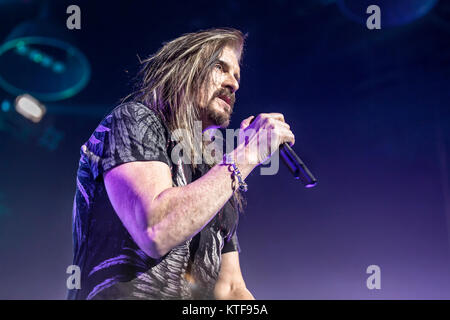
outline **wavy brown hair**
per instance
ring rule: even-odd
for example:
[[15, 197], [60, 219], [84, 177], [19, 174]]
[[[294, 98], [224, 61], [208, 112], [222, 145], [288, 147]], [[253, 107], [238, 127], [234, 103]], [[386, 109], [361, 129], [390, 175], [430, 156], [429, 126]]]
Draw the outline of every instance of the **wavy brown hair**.
[[[141, 61], [141, 67], [137, 75], [134, 92], [123, 99], [122, 102], [129, 99], [144, 104], [160, 116], [172, 133], [178, 129], [183, 129], [190, 134], [183, 136], [183, 142], [189, 150], [193, 150], [190, 156], [192, 169], [196, 168], [196, 159], [203, 159], [204, 141], [201, 142], [202, 148], [198, 148], [198, 142], [194, 141], [194, 127], [195, 121], [200, 121], [200, 111], [197, 103], [202, 99], [201, 93], [211, 79], [211, 75], [213, 68], [225, 46], [232, 46], [238, 50], [240, 63], [246, 35], [237, 29], [227, 28], [216, 28], [185, 34], [171, 41], [163, 43], [163, 45], [156, 53]], [[236, 191], [234, 195], [239, 211], [243, 211], [244, 201], [240, 192]], [[213, 167], [214, 163], [209, 158], [208, 165]]]

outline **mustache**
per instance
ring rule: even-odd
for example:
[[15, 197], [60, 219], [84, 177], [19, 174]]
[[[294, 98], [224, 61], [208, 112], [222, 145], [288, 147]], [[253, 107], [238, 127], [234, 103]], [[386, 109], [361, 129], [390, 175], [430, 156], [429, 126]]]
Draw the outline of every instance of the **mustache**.
[[230, 91], [229, 89], [225, 88], [219, 88], [215, 93], [213, 98], [217, 97], [224, 96], [228, 98], [230, 102], [229, 104], [230, 104], [231, 109], [233, 109], [236, 99], [235, 94]]

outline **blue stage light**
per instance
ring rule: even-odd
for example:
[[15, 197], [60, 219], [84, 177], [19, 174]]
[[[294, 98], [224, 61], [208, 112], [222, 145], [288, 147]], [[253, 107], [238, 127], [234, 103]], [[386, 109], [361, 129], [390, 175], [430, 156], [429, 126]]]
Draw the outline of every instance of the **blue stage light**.
[[[0, 45], [0, 86], [9, 93], [16, 96], [26, 92], [42, 101], [52, 101], [66, 99], [76, 94], [85, 87], [90, 78], [90, 65], [84, 54], [71, 43], [75, 40], [70, 38], [70, 34], [46, 20], [37, 20], [22, 23], [13, 30], [4, 43]], [[25, 55], [29, 59], [24, 59]]]
[[40, 63], [42, 60], [42, 54], [37, 50], [32, 50], [29, 55], [29, 58], [33, 61], [37, 63]]
[[1, 104], [1, 110], [4, 112], [8, 112], [11, 108], [11, 103], [7, 100], [3, 100]]
[[60, 62], [55, 62], [52, 67], [53, 71], [56, 73], [60, 73], [64, 72], [65, 68], [64, 64]]
[[26, 55], [28, 53], [29, 49], [25, 44], [23, 41], [19, 41], [16, 45], [16, 52], [21, 55]]
[[50, 57], [46, 55], [44, 55], [41, 62], [41, 65], [45, 67], [50, 67], [52, 65], [53, 61], [54, 60]]

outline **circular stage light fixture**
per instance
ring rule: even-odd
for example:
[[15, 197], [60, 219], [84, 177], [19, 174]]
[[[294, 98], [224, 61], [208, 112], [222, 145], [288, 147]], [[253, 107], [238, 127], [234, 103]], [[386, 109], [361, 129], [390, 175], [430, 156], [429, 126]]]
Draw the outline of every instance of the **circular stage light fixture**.
[[16, 27], [0, 47], [0, 86], [9, 93], [16, 96], [27, 92], [41, 101], [52, 101], [66, 99], [76, 94], [85, 87], [90, 78], [90, 65], [84, 54], [72, 44], [69, 33], [74, 31], [60, 29], [47, 21], [37, 20], [38, 21], [25, 22]]

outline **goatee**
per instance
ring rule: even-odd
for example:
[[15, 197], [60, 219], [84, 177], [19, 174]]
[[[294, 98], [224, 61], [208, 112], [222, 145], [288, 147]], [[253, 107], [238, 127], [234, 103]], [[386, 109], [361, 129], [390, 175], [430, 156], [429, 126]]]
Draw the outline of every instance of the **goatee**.
[[223, 128], [229, 127], [228, 126], [230, 121], [231, 113], [218, 111], [212, 108], [208, 107], [207, 109], [207, 113], [206, 115], [210, 122], [216, 126]]
[[[207, 107], [206, 111], [206, 115], [210, 122], [216, 126], [223, 128], [228, 127], [230, 120], [234, 107], [235, 99], [235, 95], [231, 93], [228, 89], [222, 88], [217, 91], [214, 95]], [[229, 111], [219, 111], [213, 108], [212, 105], [215, 98], [222, 99], [219, 97], [226, 97], [229, 103]]]

